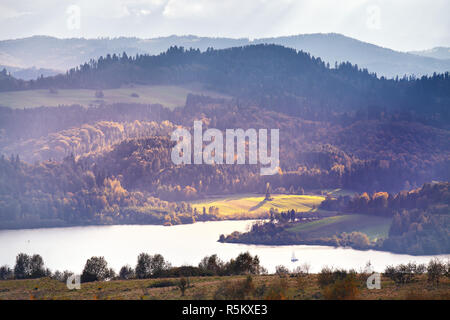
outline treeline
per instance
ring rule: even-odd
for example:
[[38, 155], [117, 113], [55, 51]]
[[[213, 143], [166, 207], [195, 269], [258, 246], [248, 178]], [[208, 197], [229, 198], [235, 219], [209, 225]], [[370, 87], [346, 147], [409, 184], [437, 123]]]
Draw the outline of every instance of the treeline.
[[438, 182], [436, 183], [426, 183], [420, 188], [409, 191], [402, 191], [394, 195], [386, 192], [376, 192], [370, 195], [366, 192], [352, 197], [348, 196], [340, 196], [336, 198], [329, 196], [320, 204], [320, 209], [353, 213], [360, 213], [372, 215], [386, 216], [391, 217], [401, 210], [422, 209], [439, 206], [439, 210], [443, 211], [447, 210], [450, 203], [450, 182]]
[[[170, 287], [179, 289], [182, 297], [187, 290], [192, 290], [191, 277], [248, 275], [242, 279], [233, 279], [225, 278], [213, 292], [211, 298], [217, 300], [258, 299], [282, 300], [304, 296], [306, 290], [313, 286], [319, 287], [320, 291], [314, 293], [310, 298], [318, 299], [345, 300], [359, 299], [362, 290], [366, 289], [371, 276], [385, 277], [394, 282], [396, 289], [415, 283], [427, 284], [433, 291], [443, 284], [445, 288], [450, 277], [450, 261], [444, 261], [437, 259], [431, 259], [428, 264], [419, 264], [412, 262], [395, 266], [387, 266], [383, 272], [378, 274], [374, 272], [370, 261], [361, 270], [324, 267], [314, 277], [309, 273], [310, 265], [306, 263], [291, 270], [282, 265], [277, 266], [273, 277], [260, 277], [258, 281], [254, 281], [255, 275], [266, 275], [267, 271], [260, 266], [258, 257], [245, 252], [225, 263], [220, 260], [216, 255], [207, 256], [196, 266], [188, 266], [174, 267], [159, 254], [151, 255], [142, 252], [138, 257], [136, 267], [132, 268], [128, 265], [123, 266], [118, 274], [110, 267], [104, 257], [92, 257], [87, 260], [80, 277], [81, 282], [141, 279], [156, 279], [146, 284], [148, 289]], [[51, 271], [45, 267], [42, 257], [36, 254], [32, 256], [21, 253], [16, 258], [16, 263], [13, 269], [6, 265], [0, 267], [0, 280], [31, 279], [46, 277], [66, 283], [74, 284], [75, 274], [70, 271]], [[412, 292], [407, 296], [414, 299], [435, 298], [445, 299], [446, 294], [423, 294]], [[194, 299], [206, 299], [206, 293], [202, 290], [194, 294]], [[383, 281], [383, 285], [390, 285]]]
[[[224, 276], [248, 274], [267, 274], [267, 270], [260, 265], [260, 261], [257, 255], [253, 256], [248, 252], [244, 252], [226, 262], [222, 261], [216, 254], [204, 257], [197, 266], [186, 266], [174, 267], [160, 254], [151, 255], [146, 253], [139, 254], [137, 258], [137, 263], [134, 268], [127, 265], [123, 266], [117, 274], [108, 264], [104, 257], [92, 257], [87, 260], [81, 274], [80, 278], [81, 282], [103, 281], [114, 279], [121, 279], [125, 280], [134, 279], [166, 278], [175, 277], [208, 276]], [[19, 253], [16, 257], [15, 265], [13, 269], [6, 265], [0, 267], [0, 280], [21, 279], [31, 279], [47, 277], [66, 282], [69, 277], [75, 274], [71, 271], [57, 271], [53, 272], [45, 266], [43, 258], [38, 254], [30, 255], [23, 253]]]

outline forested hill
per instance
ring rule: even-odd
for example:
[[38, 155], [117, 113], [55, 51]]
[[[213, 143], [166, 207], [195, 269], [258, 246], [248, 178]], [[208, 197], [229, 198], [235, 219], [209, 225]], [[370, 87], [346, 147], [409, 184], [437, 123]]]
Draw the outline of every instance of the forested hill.
[[308, 52], [331, 64], [349, 61], [385, 77], [392, 78], [396, 76], [411, 75], [419, 76], [442, 72], [450, 71], [450, 57], [447, 48], [435, 48], [427, 51], [403, 52], [397, 51], [361, 41], [341, 34], [331, 33], [325, 34], [318, 33], [255, 39], [239, 38], [239, 39], [216, 37], [200, 37], [192, 35], [178, 36], [174, 35], [170, 36], [145, 39], [130, 37], [88, 39], [84, 38], [76, 38], [64, 39], [47, 36], [34, 36], [26, 38], [5, 40], [0, 41], [0, 62], [14, 75], [24, 80], [23, 73], [16, 73], [14, 69], [18, 67], [27, 68], [33, 67], [56, 70], [66, 70], [90, 60], [109, 54], [120, 54], [125, 51], [128, 55], [145, 54], [160, 54], [172, 46], [182, 46], [186, 48], [194, 48], [204, 51], [210, 47], [221, 49], [248, 45], [265, 44], [274, 44]]
[[[450, 119], [450, 74], [446, 73], [418, 79], [408, 78], [393, 80], [378, 78], [367, 70], [360, 70], [358, 66], [346, 63], [331, 67], [319, 58], [315, 58], [304, 52], [276, 45], [253, 45], [220, 50], [209, 49], [204, 52], [194, 49], [186, 50], [180, 47], [172, 47], [166, 52], [156, 56], [146, 55], [137, 55], [131, 58], [125, 53], [121, 55], [108, 55], [84, 64], [62, 75], [25, 82], [15, 82], [14, 89], [49, 88], [106, 88], [117, 87], [129, 83], [162, 84], [184, 84], [194, 82], [206, 84], [210, 89], [226, 93], [240, 99], [252, 101], [261, 106], [307, 117], [319, 112], [329, 111], [342, 112], [372, 109], [379, 111], [397, 110], [420, 113], [446, 120]], [[11, 90], [12, 84], [0, 84], [0, 90]]]

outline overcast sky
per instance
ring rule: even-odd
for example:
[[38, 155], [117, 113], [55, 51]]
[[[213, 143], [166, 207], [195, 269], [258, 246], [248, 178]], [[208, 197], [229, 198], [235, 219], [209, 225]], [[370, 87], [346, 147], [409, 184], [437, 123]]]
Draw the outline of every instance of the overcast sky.
[[402, 51], [426, 49], [437, 46], [450, 46], [450, 0], [273, 0], [94, 0], [0, 0], [0, 39], [20, 38], [35, 35], [49, 35], [63, 38], [72, 37], [94, 38], [99, 37], [134, 36], [144, 38], [150, 38], [159, 36], [192, 34], [201, 36], [240, 37], [256, 38], [309, 33], [323, 33], [336, 32], [368, 42]]

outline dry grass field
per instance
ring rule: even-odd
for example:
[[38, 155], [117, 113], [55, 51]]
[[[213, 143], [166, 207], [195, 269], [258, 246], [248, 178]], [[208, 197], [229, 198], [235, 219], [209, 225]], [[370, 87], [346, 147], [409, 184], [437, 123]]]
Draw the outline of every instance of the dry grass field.
[[[179, 279], [117, 280], [102, 282], [81, 283], [81, 290], [68, 290], [65, 284], [56, 280], [45, 278], [30, 280], [16, 280], [0, 281], [0, 299], [46, 299], [55, 300], [77, 299], [97, 300], [112, 299], [139, 300], [143, 299], [168, 300], [190, 299], [199, 300], [208, 300], [217, 298], [218, 289], [226, 284], [244, 282], [247, 276], [229, 276], [223, 277], [213, 276], [211, 277], [193, 277], [189, 279], [190, 283], [183, 297], [177, 285]], [[252, 276], [253, 292], [243, 297], [247, 299], [270, 299], [319, 300], [326, 299], [325, 288], [321, 288], [318, 284], [316, 273], [299, 277], [289, 276], [284, 278], [274, 275]], [[374, 289], [370, 290], [366, 288], [364, 277], [358, 275], [357, 286], [353, 299], [375, 300], [432, 299], [450, 299], [450, 279], [443, 277], [439, 286], [434, 286], [428, 283], [426, 275], [420, 275], [413, 283], [398, 285], [386, 277], [382, 275], [381, 289]], [[274, 296], [273, 292], [282, 292], [279, 296]]]

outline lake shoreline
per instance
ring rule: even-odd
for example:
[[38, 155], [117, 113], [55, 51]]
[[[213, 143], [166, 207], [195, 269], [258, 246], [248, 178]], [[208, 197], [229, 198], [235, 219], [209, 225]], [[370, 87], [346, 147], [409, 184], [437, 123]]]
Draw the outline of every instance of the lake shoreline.
[[[246, 245], [279, 247], [292, 246], [319, 246], [337, 249], [350, 249], [365, 252], [370, 251], [370, 250], [395, 254], [408, 255], [420, 257], [430, 256], [431, 258], [437, 254], [431, 254], [427, 255], [385, 250], [372, 246], [363, 248], [352, 246], [346, 246], [336, 245], [333, 241], [333, 239], [321, 239], [303, 240], [294, 242], [288, 241], [271, 242], [263, 241], [247, 241], [236, 238], [231, 239], [225, 234], [223, 239], [219, 236], [215, 242], [224, 243]], [[53, 229], [59, 229], [83, 227], [132, 226], [153, 226], [172, 227], [186, 225], [193, 225], [201, 223], [214, 222], [237, 221], [245, 221], [252, 223], [259, 221], [263, 221], [266, 219], [248, 219], [248, 217], [243, 217], [242, 219], [234, 218], [227, 218], [218, 219], [216, 216], [216, 219], [168, 225], [162, 224], [136, 223], [127, 222], [121, 223], [113, 223], [109, 224], [105, 223], [68, 223], [60, 224], [56, 223], [52, 224], [34, 224], [30, 226], [17, 225], [12, 227], [6, 228], [0, 225], [0, 231], [23, 231]], [[440, 253], [437, 255], [448, 255], [450, 252], [446, 253]]]
[[438, 255], [450, 255], [450, 252], [433, 254], [417, 254], [408, 252], [384, 250], [384, 249], [379, 247], [373, 246], [363, 248], [355, 246], [348, 245], [344, 246], [334, 244], [333, 239], [326, 240], [320, 239], [305, 240], [294, 242], [285, 241], [281, 241], [277, 243], [273, 242], [255, 241], [248, 241], [236, 239], [230, 240], [225, 240], [221, 241], [219, 238], [218, 242], [224, 243], [235, 244], [251, 245], [260, 246], [277, 246], [281, 247], [288, 246], [297, 246], [301, 245], [306, 246], [320, 246], [332, 248], [349, 249], [366, 252], [369, 251], [376, 251], [389, 253], [396, 254], [407, 255], [421, 257], [425, 257], [427, 256], [432, 257]]
[[175, 224], [168, 225], [163, 223], [142, 223], [129, 221], [121, 223], [89, 222], [82, 222], [72, 223], [61, 220], [57, 221], [43, 221], [39, 223], [31, 222], [20, 223], [12, 224], [8, 226], [0, 225], [0, 231], [7, 230], [27, 230], [40, 229], [80, 227], [95, 226], [124, 226], [128, 225], [147, 226], [164, 226], [168, 227], [180, 225], [184, 225], [195, 224], [200, 222], [223, 221], [243, 221], [247, 220], [251, 221], [260, 220], [264, 220], [256, 217], [252, 219], [244, 215], [241, 219], [234, 216], [229, 218], [223, 217], [216, 217], [215, 215], [213, 219], [203, 220], [198, 220], [194, 222], [183, 222]]
[[[254, 220], [228, 221], [209, 221], [185, 225], [174, 225], [171, 229], [160, 225], [129, 225], [79, 226], [60, 228], [9, 230], [0, 231], [0, 264], [13, 266], [18, 253], [39, 254], [43, 257], [46, 264], [51, 270], [69, 270], [79, 272], [87, 259], [93, 256], [104, 256], [110, 266], [117, 271], [126, 264], [134, 265], [137, 256], [143, 252], [150, 254], [161, 254], [173, 265], [194, 265], [207, 255], [217, 254], [224, 262], [243, 252], [248, 252], [259, 257], [262, 265], [272, 273], [276, 266], [282, 264], [293, 268], [304, 263], [309, 263], [312, 267], [312, 272], [318, 272], [325, 265], [349, 269], [363, 267], [369, 260], [374, 265], [374, 269], [382, 271], [386, 266], [413, 261], [420, 263], [428, 263], [434, 256], [416, 256], [371, 250], [362, 251], [349, 248], [313, 245], [291, 245], [287, 246], [263, 245], [253, 245], [234, 243], [221, 243], [217, 241], [220, 234], [229, 234], [234, 231], [245, 232]], [[290, 263], [293, 251], [300, 261], [296, 264]], [[434, 255], [442, 259], [450, 258], [450, 255]]]

